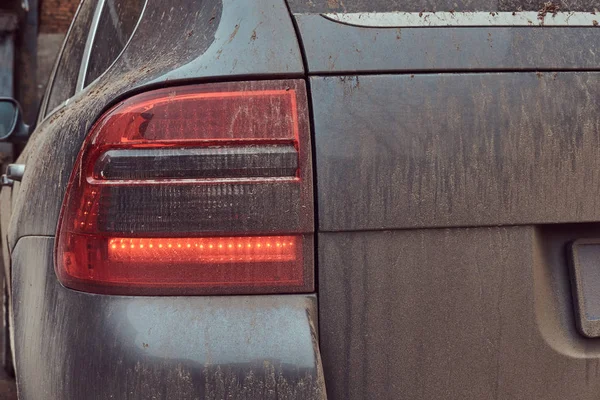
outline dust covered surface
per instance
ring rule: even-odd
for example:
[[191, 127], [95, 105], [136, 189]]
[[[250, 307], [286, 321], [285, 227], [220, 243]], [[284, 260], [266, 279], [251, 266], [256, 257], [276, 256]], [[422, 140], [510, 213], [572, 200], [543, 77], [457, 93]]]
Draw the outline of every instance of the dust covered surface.
[[313, 78], [311, 84], [315, 114], [315, 135], [320, 229], [328, 231], [419, 228], [432, 227], [587, 222], [600, 220], [600, 161], [598, 157], [600, 116], [597, 99], [600, 95], [599, 73], [532, 73], [517, 74], [476, 74], [395, 76], [385, 75], [354, 78]]
[[[542, 9], [547, 1], [543, 0], [288, 0], [293, 13], [321, 13], [342, 12], [346, 13], [357, 12], [390, 12], [397, 11], [408, 12], [467, 11], [538, 11]], [[558, 0], [553, 2], [563, 11], [588, 11], [592, 12], [600, 8], [600, 0]]]
[[266, 360], [262, 368], [248, 369], [241, 374], [236, 369], [229, 367], [208, 367], [204, 369], [204, 376], [206, 380], [204, 399], [208, 400], [231, 399], [297, 400], [324, 399], [324, 393], [321, 386], [313, 375], [307, 373], [300, 377], [291, 380], [282, 373], [281, 369]]
[[316, 331], [316, 299], [315, 295], [255, 296], [201, 296], [157, 297], [99, 296], [66, 289], [56, 281], [53, 265], [54, 238], [29, 236], [20, 240], [13, 252], [13, 290], [20, 300], [14, 304], [15, 331], [28, 333], [14, 337], [19, 391], [25, 400], [50, 399], [155, 399], [210, 400], [225, 399], [320, 400], [325, 398], [325, 387]]
[[[230, 366], [206, 365], [199, 375], [197, 370], [193, 371], [186, 367], [179, 365], [167, 370], [144, 364], [138, 363], [126, 372], [128, 383], [127, 392], [135, 396], [126, 398], [145, 399], [218, 400], [224, 399], [255, 400], [321, 400], [325, 398], [323, 387], [309, 370], [292, 377], [285, 371], [280, 364], [265, 360], [263, 363]], [[121, 398], [122, 393], [114, 393], [113, 399]]]
[[[422, 15], [423, 26], [414, 28], [362, 27], [336, 22], [317, 14], [295, 14], [296, 19], [306, 55], [309, 74], [355, 74], [360, 72], [371, 73], [413, 73], [418, 72], [439, 73], [465, 71], [505, 71], [572, 70], [597, 70], [600, 51], [600, 29], [594, 29], [596, 17], [590, 14], [587, 27], [553, 27], [549, 29], [533, 29], [529, 26], [509, 27], [428, 27], [428, 14]], [[531, 25], [542, 26], [550, 20], [559, 6], [553, 2], [536, 10], [531, 17]]]
[[596, 399], [600, 390], [600, 342], [587, 340], [576, 331], [571, 300], [571, 292], [564, 254], [565, 245], [575, 238], [597, 237], [599, 226], [594, 224], [437, 229], [326, 233], [320, 234], [319, 263], [330, 268], [320, 268], [320, 292], [319, 303], [322, 352], [328, 392], [331, 399], [357, 400], [376, 399], [407, 399], [498, 400], [531, 399], [559, 400], [572, 399]]

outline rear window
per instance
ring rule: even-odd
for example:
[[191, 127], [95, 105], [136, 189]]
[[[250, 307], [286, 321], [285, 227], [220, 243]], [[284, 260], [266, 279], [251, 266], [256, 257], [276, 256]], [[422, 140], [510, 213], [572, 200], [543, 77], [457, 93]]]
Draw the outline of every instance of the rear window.
[[[548, 0], [310, 0], [287, 0], [293, 13], [319, 13], [342, 12], [348, 13], [365, 12], [390, 12], [395, 11], [412, 12], [457, 11], [488, 11], [492, 12], [513, 11], [539, 11], [547, 7]], [[600, 0], [558, 0], [550, 3], [559, 7], [560, 11], [585, 11], [594, 12], [600, 9]]]
[[104, 4], [91, 51], [85, 81], [85, 87], [97, 78], [112, 65], [124, 48], [129, 40], [133, 32], [142, 12], [146, 0], [107, 0]]

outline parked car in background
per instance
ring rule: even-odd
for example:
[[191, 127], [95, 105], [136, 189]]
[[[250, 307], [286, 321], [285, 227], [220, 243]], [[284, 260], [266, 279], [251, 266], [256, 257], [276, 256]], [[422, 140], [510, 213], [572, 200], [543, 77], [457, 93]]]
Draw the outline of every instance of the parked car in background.
[[0, 137], [28, 143], [4, 177], [0, 203], [12, 353], [20, 399], [594, 399], [600, 391], [600, 274], [600, 32], [593, 2], [548, 3], [522, 2], [375, 0], [260, 0], [249, 2], [227, 0], [83, 0], [65, 40], [33, 131], [20, 121], [18, 105], [11, 99], [0, 99]]

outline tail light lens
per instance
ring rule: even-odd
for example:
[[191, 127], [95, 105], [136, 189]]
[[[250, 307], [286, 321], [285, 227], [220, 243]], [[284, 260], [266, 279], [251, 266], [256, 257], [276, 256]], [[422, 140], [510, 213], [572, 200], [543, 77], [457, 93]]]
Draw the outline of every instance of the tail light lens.
[[83, 144], [68, 186], [59, 224], [55, 265], [58, 278], [67, 287], [90, 292], [117, 294], [223, 294], [309, 292], [313, 290], [313, 236], [314, 228], [310, 140], [306, 94], [303, 80], [197, 85], [151, 91], [129, 98], [104, 114], [94, 126]]

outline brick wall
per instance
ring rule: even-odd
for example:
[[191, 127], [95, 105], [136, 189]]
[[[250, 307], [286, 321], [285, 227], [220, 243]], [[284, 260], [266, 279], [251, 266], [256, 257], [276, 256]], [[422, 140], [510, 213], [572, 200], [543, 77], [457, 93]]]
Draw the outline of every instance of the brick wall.
[[80, 0], [40, 0], [39, 7], [39, 16], [40, 20], [39, 29], [39, 33], [66, 33], [69, 27], [74, 14], [79, 4]]

